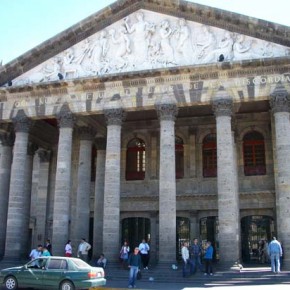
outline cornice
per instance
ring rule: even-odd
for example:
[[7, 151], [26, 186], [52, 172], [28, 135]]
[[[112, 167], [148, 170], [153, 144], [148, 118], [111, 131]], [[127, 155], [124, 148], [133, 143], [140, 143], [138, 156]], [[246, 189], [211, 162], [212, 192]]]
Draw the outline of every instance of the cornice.
[[0, 74], [0, 85], [4, 84], [29, 70], [66, 49], [128, 15], [140, 9], [144, 9], [169, 15], [183, 18], [187, 20], [205, 24], [250, 36], [290, 47], [290, 28], [286, 26], [281, 25], [245, 16], [235, 13], [202, 5], [180, 0], [120, 0], [86, 18], [75, 25], [58, 34], [54, 37], [46, 41], [2, 67]]
[[10, 87], [0, 88], [0, 96], [4, 101], [11, 94], [27, 93], [32, 96], [41, 96], [48, 97], [52, 95], [68, 94], [70, 90], [79, 91], [104, 91], [111, 86], [115, 88], [116, 84], [125, 88], [158, 84], [180, 80], [184, 78], [189, 79], [194, 82], [196, 81], [213, 80], [238, 78], [247, 77], [258, 75], [277, 74], [289, 73], [290, 69], [290, 57], [282, 57], [284, 58], [266, 59], [259, 59], [250, 61], [226, 62], [209, 65], [201, 65], [185, 66], [176, 68], [158, 69], [133, 72], [127, 73], [113, 74], [101, 77], [82, 78], [71, 80], [50, 82], [25, 86]]

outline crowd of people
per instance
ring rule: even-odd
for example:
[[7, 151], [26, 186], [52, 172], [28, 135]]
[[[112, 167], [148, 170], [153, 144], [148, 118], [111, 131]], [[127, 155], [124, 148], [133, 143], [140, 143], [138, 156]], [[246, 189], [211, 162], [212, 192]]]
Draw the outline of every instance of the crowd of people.
[[[202, 247], [197, 238], [195, 238], [190, 246], [188, 242], [184, 242], [181, 251], [183, 265], [182, 272], [183, 277], [187, 277], [193, 274], [198, 270], [206, 275], [213, 276], [213, 267], [214, 249], [211, 241], [207, 241]], [[119, 253], [119, 258], [122, 269], [129, 269], [129, 288], [134, 288], [136, 285], [137, 276], [140, 272], [142, 265], [144, 270], [148, 270], [150, 247], [144, 238], [139, 245], [134, 248], [133, 252], [131, 252], [130, 247], [127, 241], [124, 241]], [[269, 244], [268, 244], [266, 240], [261, 240], [259, 244], [259, 260], [263, 263], [271, 262], [271, 269], [273, 273], [279, 273], [281, 270], [281, 260], [283, 253], [282, 245], [274, 236]], [[52, 246], [50, 241], [48, 238], [44, 246], [39, 245], [34, 249], [31, 252], [29, 256], [31, 260], [35, 259], [41, 256], [52, 256]], [[77, 256], [86, 262], [88, 262], [88, 256], [91, 246], [83, 237], [77, 249]], [[102, 252], [94, 264], [96, 266], [106, 268], [107, 264], [107, 259]], [[72, 257], [73, 253], [73, 249], [71, 244], [71, 240], [68, 240], [64, 248], [64, 255], [67, 257]]]

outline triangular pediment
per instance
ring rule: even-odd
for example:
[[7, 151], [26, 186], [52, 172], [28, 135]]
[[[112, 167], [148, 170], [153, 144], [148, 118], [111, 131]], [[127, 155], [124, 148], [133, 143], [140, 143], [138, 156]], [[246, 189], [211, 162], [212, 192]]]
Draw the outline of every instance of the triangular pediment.
[[115, 74], [187, 66], [202, 66], [219, 62], [237, 62], [245, 60], [282, 57], [288, 56], [290, 52], [289, 47], [266, 40], [195, 21], [146, 9], [138, 9], [86, 38], [51, 57], [15, 78], [11, 79], [13, 86], [24, 85], [62, 80], [67, 80], [79, 78], [98, 77]]

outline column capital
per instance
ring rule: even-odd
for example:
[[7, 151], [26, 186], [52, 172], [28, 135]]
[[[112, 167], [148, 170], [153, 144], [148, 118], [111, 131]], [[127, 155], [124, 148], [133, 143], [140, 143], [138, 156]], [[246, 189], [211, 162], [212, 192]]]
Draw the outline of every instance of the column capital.
[[38, 148], [38, 145], [32, 142], [29, 142], [27, 146], [27, 155], [32, 156], [34, 155]]
[[18, 111], [15, 117], [12, 118], [12, 119], [14, 126], [15, 132], [23, 132], [28, 133], [32, 123], [32, 121], [28, 118], [23, 109], [22, 109]]
[[177, 103], [158, 103], [156, 104], [155, 105], [155, 109], [156, 107], [158, 117], [160, 121], [163, 120], [175, 121], [175, 119], [178, 113], [178, 108], [176, 104]]
[[274, 114], [278, 112], [289, 112], [290, 110], [290, 99], [289, 94], [283, 85], [279, 84], [278, 84], [274, 90], [270, 95], [270, 104], [272, 111]]
[[214, 112], [216, 117], [223, 116], [231, 116], [233, 111], [233, 103], [232, 99], [228, 98], [216, 98], [218, 99], [214, 99], [212, 104], [212, 108]]
[[104, 114], [106, 119], [107, 125], [121, 125], [123, 120], [124, 120], [126, 116], [126, 112], [121, 108], [106, 108], [108, 109], [104, 109]]
[[0, 141], [3, 146], [12, 147], [14, 143], [15, 139], [15, 134], [11, 131], [9, 132], [0, 132]]
[[95, 133], [96, 133], [94, 129], [92, 127], [88, 126], [80, 126], [82, 127], [78, 127], [78, 131], [80, 138], [80, 140], [84, 140], [93, 141]]
[[96, 143], [97, 150], [105, 150], [106, 148], [106, 139], [103, 137], [97, 137], [95, 140], [95, 145]]
[[61, 108], [58, 114], [57, 113], [58, 126], [61, 128], [73, 128], [75, 121], [75, 117], [71, 111], [67, 103], [65, 103]]
[[46, 163], [50, 161], [51, 153], [51, 151], [49, 150], [45, 150], [47, 149], [40, 148], [37, 152], [41, 163]]

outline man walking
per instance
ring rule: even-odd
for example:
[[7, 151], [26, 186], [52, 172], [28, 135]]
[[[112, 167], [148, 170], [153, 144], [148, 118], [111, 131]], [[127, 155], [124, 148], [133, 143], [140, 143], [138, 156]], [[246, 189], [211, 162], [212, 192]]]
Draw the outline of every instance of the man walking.
[[280, 273], [280, 257], [282, 257], [282, 248], [280, 242], [276, 240], [276, 237], [273, 237], [268, 247], [268, 255], [270, 256], [271, 262], [271, 269], [273, 273]]
[[141, 263], [141, 257], [139, 253], [139, 248], [137, 247], [135, 247], [134, 252], [129, 256], [128, 263], [128, 267], [130, 268], [129, 277], [129, 283], [128, 288], [135, 288], [136, 286], [135, 284], [137, 276], [138, 271], [140, 271]]

